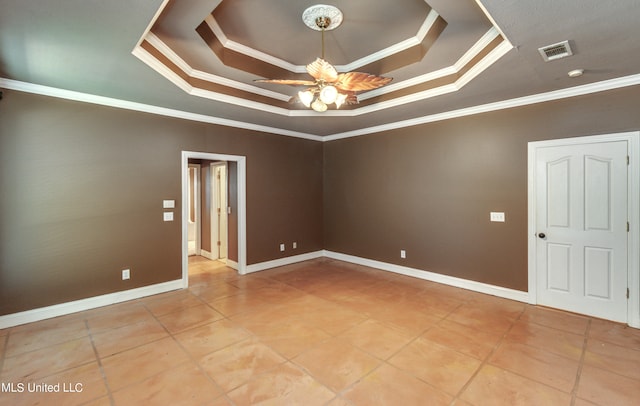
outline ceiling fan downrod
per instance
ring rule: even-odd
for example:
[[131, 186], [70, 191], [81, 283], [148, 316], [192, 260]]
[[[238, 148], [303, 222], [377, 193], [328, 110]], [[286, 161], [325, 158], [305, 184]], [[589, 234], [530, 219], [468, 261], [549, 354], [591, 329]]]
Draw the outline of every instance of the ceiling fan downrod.
[[331, 23], [331, 19], [328, 17], [324, 16], [320, 16], [316, 18], [315, 22], [318, 27], [321, 31], [321, 57], [324, 61], [325, 57], [325, 39], [324, 41], [325, 30], [329, 27]]

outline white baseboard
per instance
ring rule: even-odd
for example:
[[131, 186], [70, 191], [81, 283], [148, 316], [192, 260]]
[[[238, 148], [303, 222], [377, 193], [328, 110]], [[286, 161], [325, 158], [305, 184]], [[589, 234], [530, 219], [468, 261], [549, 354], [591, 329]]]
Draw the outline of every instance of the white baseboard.
[[[314, 259], [324, 257], [357, 264], [408, 276], [452, 286], [522, 302], [529, 302], [529, 293], [501, 287], [430, 272], [421, 270], [325, 250], [308, 253], [250, 265], [246, 266], [246, 273], [252, 273]], [[91, 309], [185, 288], [183, 280], [178, 280], [75, 301], [26, 311], [18, 313], [0, 316], [0, 329], [42, 320]], [[238, 270], [238, 263], [227, 259], [227, 266]]]
[[321, 251], [314, 252], [298, 255], [265, 262], [254, 264], [248, 265], [246, 268], [245, 274], [257, 272], [273, 268], [292, 264], [309, 260], [323, 257], [325, 252]]
[[182, 279], [138, 288], [84, 299], [35, 309], [12, 314], [0, 316], [0, 329], [6, 328], [74, 313], [149, 296], [180, 289], [184, 287]]
[[226, 261], [226, 266], [227, 266], [237, 271], [239, 270], [239, 266], [238, 262], [231, 260], [227, 258]]
[[201, 249], [200, 252], [200, 256], [204, 257], [211, 260], [217, 260], [217, 258], [214, 258], [213, 254], [203, 249]]
[[525, 292], [483, 283], [430, 272], [413, 268], [382, 262], [330, 251], [324, 251], [323, 256], [329, 258], [357, 264], [391, 272], [447, 285], [504, 298], [518, 301], [528, 303], [529, 299], [529, 293]]

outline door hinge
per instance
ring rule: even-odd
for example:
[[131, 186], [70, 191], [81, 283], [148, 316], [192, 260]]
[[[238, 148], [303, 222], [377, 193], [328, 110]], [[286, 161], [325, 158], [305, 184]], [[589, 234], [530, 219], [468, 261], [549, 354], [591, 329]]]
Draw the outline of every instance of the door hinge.
[[627, 232], [630, 232], [630, 224], [631, 223], [627, 222]]
[[628, 154], [627, 159], [627, 164], [629, 167], [630, 163], [630, 157]]
[[626, 293], [626, 298], [629, 299], [630, 295], [630, 291], [628, 287]]
[[217, 241], [217, 246], [221, 246], [221, 241]]

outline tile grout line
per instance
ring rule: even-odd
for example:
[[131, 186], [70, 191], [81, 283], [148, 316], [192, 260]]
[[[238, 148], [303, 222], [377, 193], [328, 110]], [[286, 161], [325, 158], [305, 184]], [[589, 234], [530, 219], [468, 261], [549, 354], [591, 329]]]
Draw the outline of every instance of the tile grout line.
[[[428, 327], [422, 331], [416, 336], [410, 340], [404, 345], [390, 355], [386, 359], [381, 359], [370, 353], [352, 344], [355, 347], [361, 350], [367, 354], [381, 361], [376, 367], [360, 378], [355, 382], [340, 391], [336, 392], [338, 398], [344, 399], [343, 395], [345, 394], [361, 381], [385, 365], [394, 368], [396, 368], [405, 373], [432, 387], [436, 390], [443, 393], [448, 394], [448, 393], [430, 383], [425, 381], [405, 370], [397, 367], [390, 363], [388, 361], [421, 337], [428, 331], [439, 324], [464, 304], [461, 303], [453, 309], [436, 323]], [[377, 320], [368, 316], [367, 320]], [[454, 395], [452, 402], [455, 402], [456, 398]]]
[[454, 405], [456, 401], [461, 400], [460, 397], [468, 388], [471, 384], [476, 378], [482, 369], [488, 364], [490, 359], [496, 352], [500, 347], [517, 322], [522, 316], [526, 310], [525, 306], [516, 319], [512, 321], [510, 326], [502, 335], [500, 339], [494, 346], [471, 376], [454, 397], [454, 399], [450, 405]]
[[104, 383], [107, 390], [107, 394], [111, 405], [115, 405], [115, 401], [113, 397], [112, 391], [109, 385], [108, 379], [107, 379], [101, 359], [98, 353], [90, 327], [87, 319], [84, 319], [84, 323], [87, 330], [88, 336], [90, 340], [95, 357]]
[[575, 405], [577, 398], [577, 394], [580, 382], [582, 371], [584, 366], [589, 338], [592, 321], [592, 318], [589, 318], [586, 330], [584, 335], [584, 339], [582, 352], [577, 372], [576, 373], [576, 379], [574, 385], [571, 392], [571, 406]]
[[[142, 304], [145, 308], [150, 314], [162, 327], [176, 344], [180, 348], [184, 351], [188, 358], [197, 368], [223, 395], [213, 399], [218, 399], [223, 396], [230, 404], [234, 405], [234, 403], [228, 398], [227, 394], [209, 375], [204, 370], [200, 364], [184, 346], [180, 342], [171, 331], [170, 332], [167, 328], [150, 309], [147, 308], [146, 304]], [[206, 323], [201, 325], [195, 326], [193, 328], [198, 328], [211, 323]], [[175, 333], [178, 334], [182, 333], [191, 329], [191, 328]], [[154, 376], [167, 371], [163, 371], [156, 374], [152, 376]], [[218, 320], [211, 322], [214, 323], [220, 320]], [[196, 295], [191, 292], [188, 292], [194, 295]], [[206, 303], [209, 307], [213, 308]], [[246, 339], [240, 340], [245, 341]], [[228, 346], [223, 348], [231, 346], [231, 345]], [[225, 315], [221, 313], [223, 316]]]

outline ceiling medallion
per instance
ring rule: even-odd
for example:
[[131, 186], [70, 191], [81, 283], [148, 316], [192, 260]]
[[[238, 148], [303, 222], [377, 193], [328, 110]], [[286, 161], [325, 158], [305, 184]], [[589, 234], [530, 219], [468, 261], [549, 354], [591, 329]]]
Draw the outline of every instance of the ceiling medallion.
[[[381, 87], [389, 83], [393, 78], [378, 76], [360, 72], [349, 72], [339, 74], [334, 66], [324, 60], [324, 32], [338, 27], [343, 22], [343, 13], [334, 6], [324, 5], [317, 5], [307, 8], [302, 15], [303, 22], [310, 28], [322, 32], [322, 56], [306, 67], [307, 71], [315, 80], [263, 79], [255, 82], [293, 85], [294, 86], [308, 86], [305, 90], [298, 92], [297, 100], [307, 107], [319, 112], [327, 111], [329, 105], [334, 105], [337, 110], [344, 104], [358, 104], [356, 92], [371, 90]], [[295, 95], [290, 101], [296, 101]]]
[[[335, 29], [343, 22], [343, 14], [339, 9], [333, 6], [329, 5], [318, 4], [310, 7], [305, 10], [302, 15], [302, 19], [306, 26], [312, 29], [319, 31], [323, 30], [328, 31]], [[330, 23], [323, 27], [317, 24], [318, 19], [328, 19]]]

